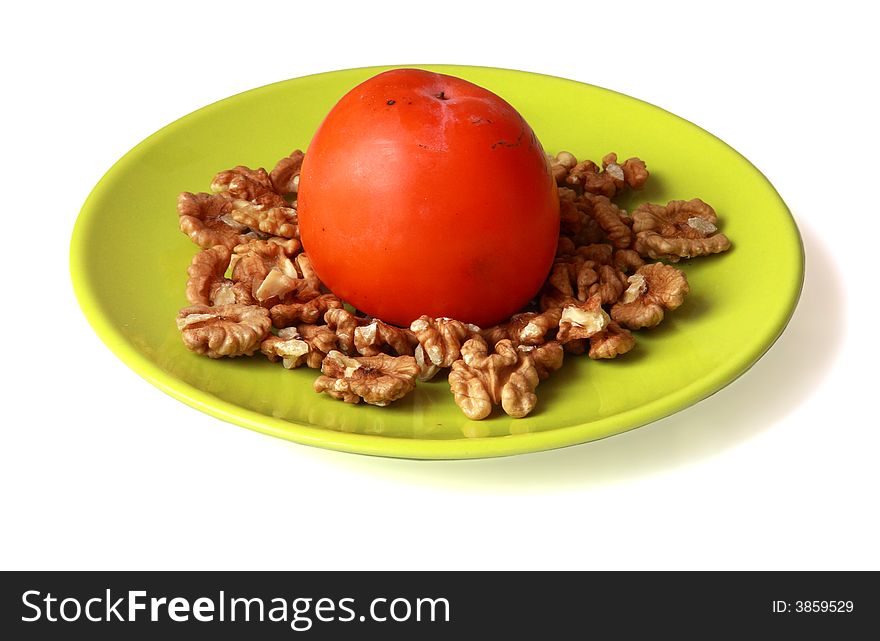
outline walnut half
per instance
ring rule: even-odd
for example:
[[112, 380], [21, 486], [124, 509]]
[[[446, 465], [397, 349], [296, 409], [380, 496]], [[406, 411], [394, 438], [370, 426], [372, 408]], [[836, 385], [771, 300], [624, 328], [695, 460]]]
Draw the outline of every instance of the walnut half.
[[273, 363], [281, 358], [283, 367], [287, 369], [293, 369], [307, 363], [311, 347], [298, 333], [295, 328], [286, 328], [279, 331], [277, 336], [270, 336], [261, 342], [260, 350]]
[[480, 331], [477, 326], [463, 323], [457, 320], [441, 317], [436, 319], [423, 315], [411, 323], [410, 329], [418, 342], [414, 353], [421, 370], [419, 379], [425, 381], [434, 377], [440, 369], [450, 366], [461, 357], [460, 349], [463, 343], [470, 337]]
[[[479, 421], [491, 413], [493, 405], [501, 404], [503, 410], [509, 415], [517, 418], [526, 416], [533, 410], [537, 402], [537, 397], [534, 392], [541, 378], [530, 350], [517, 349], [509, 339], [500, 340], [495, 346], [495, 353], [490, 354], [485, 340], [478, 335], [465, 342], [461, 349], [461, 359], [454, 362], [449, 375], [449, 383], [456, 403], [468, 418]], [[552, 368], [552, 359], [546, 363], [542, 358], [542, 372], [546, 375]], [[549, 348], [558, 353], [558, 360], [561, 365], [561, 351], [557, 343], [554, 348]], [[545, 351], [540, 354], [545, 357], [552, 352]]]
[[231, 216], [233, 205], [232, 200], [223, 194], [215, 194], [182, 192], [178, 195], [177, 206], [180, 230], [196, 244], [205, 249], [218, 245], [223, 245], [231, 249], [243, 241], [247, 227], [234, 221]]
[[639, 254], [656, 260], [661, 259], [676, 262], [681, 259], [723, 252], [730, 248], [731, 244], [727, 237], [716, 229], [717, 217], [713, 208], [698, 197], [689, 201], [677, 200], [670, 201], [666, 206], [648, 203], [640, 205], [632, 214], [634, 232], [636, 236], [634, 248]]
[[628, 279], [630, 284], [620, 300], [611, 309], [611, 318], [627, 328], [636, 329], [655, 326], [661, 322], [664, 316], [664, 310], [674, 310], [682, 304], [689, 291], [686, 275], [680, 270], [662, 263], [657, 263], [642, 266]]
[[189, 278], [186, 285], [186, 296], [190, 303], [196, 305], [223, 305], [236, 303], [247, 304], [255, 303], [246, 286], [224, 277], [230, 263], [231, 251], [225, 245], [218, 245], [211, 248], [203, 250], [196, 254], [187, 270]]
[[261, 342], [269, 335], [271, 328], [271, 321], [267, 310], [259, 306], [251, 305], [232, 304], [216, 306], [196, 305], [182, 309], [178, 314], [177, 325], [185, 345], [190, 350], [213, 358], [230, 357], [253, 354], [259, 347]]
[[314, 381], [315, 392], [324, 392], [336, 399], [351, 403], [358, 403], [362, 400], [370, 405], [384, 406], [401, 398], [414, 389], [419, 369], [413, 356], [400, 356], [394, 357], [384, 354], [367, 357], [349, 357], [336, 350], [331, 350], [325, 358], [321, 367], [322, 375]]

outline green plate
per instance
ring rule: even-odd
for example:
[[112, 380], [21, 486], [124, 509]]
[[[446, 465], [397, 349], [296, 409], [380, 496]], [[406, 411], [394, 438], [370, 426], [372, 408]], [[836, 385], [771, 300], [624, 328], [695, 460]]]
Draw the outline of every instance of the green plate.
[[481, 422], [467, 420], [455, 405], [445, 379], [419, 385], [414, 393], [386, 408], [347, 405], [312, 391], [313, 369], [286, 370], [261, 357], [215, 360], [194, 355], [184, 348], [173, 320], [184, 305], [185, 270], [197, 248], [177, 229], [176, 196], [181, 190], [206, 191], [215, 172], [239, 164], [268, 167], [295, 148], [305, 148], [323, 116], [350, 87], [387, 68], [359, 68], [288, 80], [230, 97], [177, 120], [140, 143], [109, 170], [87, 199], [76, 223], [71, 246], [71, 271], [77, 298], [92, 327], [115, 354], [144, 378], [172, 396], [206, 413], [251, 429], [304, 444], [366, 454], [416, 458], [471, 458], [508, 455], [572, 445], [623, 432], [676, 412], [712, 394], [746, 371], [781, 334], [796, 305], [803, 279], [803, 252], [799, 233], [787, 207], [767, 179], [739, 153], [704, 130], [658, 107], [605, 89], [558, 78], [509, 70], [460, 66], [424, 67], [466, 78], [503, 96], [525, 116], [548, 151], [566, 150], [596, 160], [609, 151], [643, 157], [652, 173], [648, 188], [632, 197], [627, 205], [699, 197], [713, 205], [734, 247], [729, 253], [683, 264], [692, 288], [686, 302], [655, 329], [637, 332], [637, 348], [619, 359], [604, 361], [568, 356], [562, 370], [540, 385], [538, 406], [528, 418], [512, 419], [499, 411]]

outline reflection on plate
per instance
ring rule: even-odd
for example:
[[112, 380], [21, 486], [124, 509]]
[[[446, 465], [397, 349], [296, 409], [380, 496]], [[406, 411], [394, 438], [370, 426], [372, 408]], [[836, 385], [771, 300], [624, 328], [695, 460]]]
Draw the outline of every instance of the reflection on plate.
[[152, 384], [199, 410], [255, 430], [305, 444], [367, 454], [419, 458], [465, 458], [508, 455], [581, 443], [634, 428], [682, 409], [717, 391], [748, 369], [780, 335], [793, 311], [803, 282], [803, 257], [799, 233], [783, 201], [762, 174], [731, 147], [694, 125], [652, 105], [601, 88], [552, 77], [507, 70], [473, 67], [427, 66], [434, 70], [463, 77], [502, 95], [524, 115], [548, 151], [570, 150], [580, 157], [598, 159], [608, 151], [643, 157], [652, 173], [648, 188], [632, 195], [626, 205], [700, 197], [717, 209], [723, 230], [735, 245], [729, 253], [682, 264], [691, 283], [691, 295], [658, 328], [637, 332], [637, 349], [611, 362], [568, 356], [562, 369], [538, 387], [539, 407], [525, 419], [512, 419], [500, 412], [481, 422], [468, 421], [454, 404], [445, 379], [419, 385], [416, 392], [387, 408], [347, 405], [311, 391], [315, 370], [288, 370], [261, 358], [212, 360], [189, 353], [183, 346], [173, 320], [184, 304], [185, 270], [196, 248], [177, 228], [175, 201], [180, 190], [204, 191], [216, 171], [239, 164], [267, 166], [296, 147], [305, 148], [324, 114], [349, 88], [385, 68], [353, 69], [289, 80], [233, 96], [180, 119], [146, 139], [116, 163], [93, 190], [77, 220], [71, 247], [71, 269], [77, 297], [93, 328], [114, 353]]

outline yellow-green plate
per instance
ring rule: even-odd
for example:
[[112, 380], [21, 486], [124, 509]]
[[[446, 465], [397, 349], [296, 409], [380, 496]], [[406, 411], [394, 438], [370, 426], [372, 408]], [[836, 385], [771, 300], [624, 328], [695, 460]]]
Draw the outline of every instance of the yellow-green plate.
[[175, 398], [211, 415], [268, 434], [310, 445], [367, 454], [419, 458], [464, 458], [508, 455], [577, 444], [628, 430], [674, 413], [712, 394], [746, 371], [776, 340], [791, 316], [803, 282], [803, 252], [798, 230], [785, 204], [765, 177], [735, 150], [697, 126], [650, 104], [605, 89], [558, 78], [502, 69], [429, 65], [434, 70], [463, 77], [502, 95], [522, 113], [548, 151], [566, 150], [596, 160], [609, 151], [643, 157], [652, 173], [648, 188], [632, 196], [627, 205], [700, 197], [714, 206], [734, 248], [724, 255], [693, 260], [684, 265], [692, 288], [686, 302], [657, 328], [637, 332], [637, 349], [615, 360], [600, 361], [568, 356], [563, 368], [538, 388], [539, 404], [525, 419], [511, 419], [499, 411], [486, 421], [468, 421], [454, 404], [445, 379], [419, 385], [414, 393], [386, 408], [345, 404], [312, 392], [313, 369], [286, 370], [261, 357], [213, 360], [189, 353], [183, 346], [173, 320], [184, 304], [185, 270], [197, 248], [178, 230], [175, 203], [179, 191], [206, 191], [214, 172], [239, 164], [268, 167], [295, 148], [305, 148], [323, 116], [348, 89], [385, 68], [345, 70], [284, 81], [230, 97], [180, 119], [147, 138], [116, 163], [93, 190], [77, 219], [71, 246], [71, 269], [76, 295], [91, 325], [113, 352], [140, 375]]

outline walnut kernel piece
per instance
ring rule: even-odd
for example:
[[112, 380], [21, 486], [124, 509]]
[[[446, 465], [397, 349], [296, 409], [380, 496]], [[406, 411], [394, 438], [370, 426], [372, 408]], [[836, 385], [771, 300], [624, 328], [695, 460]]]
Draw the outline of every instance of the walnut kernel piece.
[[335, 334], [337, 338], [339, 350], [348, 355], [352, 355], [355, 353], [354, 344], [354, 333], [356, 328], [360, 326], [363, 319], [359, 318], [344, 308], [334, 308], [328, 310], [324, 316], [324, 320], [327, 325]]
[[251, 201], [269, 194], [276, 196], [269, 175], [264, 168], [252, 169], [245, 166], [237, 166], [232, 169], [219, 172], [212, 181], [210, 187], [213, 193], [221, 193], [226, 192], [235, 199]]
[[247, 288], [224, 277], [230, 262], [231, 252], [226, 246], [218, 245], [196, 254], [187, 270], [189, 277], [186, 287], [186, 297], [191, 304], [200, 305], [256, 304]]
[[268, 357], [270, 361], [275, 362], [281, 358], [284, 369], [293, 369], [307, 363], [311, 347], [298, 333], [294, 328], [287, 328], [275, 336], [270, 336], [261, 342], [260, 351]]
[[419, 368], [412, 356], [391, 356], [384, 354], [366, 357], [349, 357], [334, 349], [325, 356], [321, 369], [322, 375], [314, 381], [315, 392], [324, 392], [337, 399], [350, 403], [358, 403], [362, 400], [371, 405], [384, 406], [401, 398], [414, 389]]
[[301, 150], [296, 149], [287, 157], [280, 159], [270, 173], [269, 178], [275, 191], [283, 196], [296, 194], [298, 191], [300, 173], [304, 155]]
[[621, 272], [633, 272], [646, 263], [635, 250], [614, 248], [610, 243], [592, 243], [578, 246], [569, 238], [562, 236], [558, 245], [557, 258], [563, 260], [571, 260], [571, 256], [579, 256], [589, 261], [593, 261], [600, 265], [611, 265]]
[[595, 294], [583, 303], [571, 303], [562, 308], [557, 336], [557, 340], [563, 344], [567, 343], [573, 340], [587, 339], [604, 330], [610, 321], [609, 316], [602, 307], [602, 298], [600, 294]]
[[611, 265], [598, 264], [594, 261], [585, 259], [579, 255], [561, 257], [557, 259], [545, 284], [540, 301], [541, 310], [546, 310], [567, 304], [572, 298], [583, 302], [596, 293], [601, 295], [603, 304], [611, 304], [617, 301], [627, 285], [627, 279], [624, 273]]
[[285, 301], [292, 298], [299, 300], [310, 300], [320, 295], [320, 283], [314, 275], [309, 259], [304, 253], [299, 253], [292, 262], [288, 257], [279, 256], [274, 267], [270, 270], [253, 294], [261, 304], [267, 301], [281, 300]]
[[[310, 350], [306, 358], [305, 363], [309, 368], [316, 369], [321, 368], [323, 360], [328, 353], [338, 348], [338, 338], [336, 333], [329, 326], [325, 325], [302, 324], [294, 328], [286, 328], [295, 332], [304, 341], [309, 345]], [[282, 332], [288, 330], [281, 330], [278, 335]]]
[[556, 254], [557, 257], [561, 256], [574, 254], [577, 250], [577, 246], [572, 238], [561, 234], [558, 239]]
[[558, 193], [560, 208], [560, 233], [570, 236], [575, 245], [581, 245], [605, 241], [605, 233], [592, 215], [593, 207], [586, 194], [579, 195], [575, 190], [568, 187], [558, 187]]
[[177, 317], [177, 326], [181, 333], [185, 345], [190, 350], [213, 358], [251, 355], [271, 331], [271, 323], [267, 310], [259, 306], [234, 304], [217, 306], [196, 305], [180, 310]]
[[289, 261], [301, 248], [299, 241], [274, 239], [265, 240], [253, 239], [238, 245], [234, 248], [231, 263], [232, 278], [235, 282], [244, 283], [254, 295], [272, 269], [280, 266], [289, 270], [288, 266]]
[[299, 238], [298, 220], [296, 210], [287, 206], [287, 202], [282, 199], [280, 203], [276, 202], [253, 202], [241, 199], [235, 199], [229, 213], [234, 221], [253, 230], [258, 230], [263, 233], [286, 238]]
[[332, 294], [324, 294], [307, 301], [278, 304], [270, 308], [270, 314], [275, 328], [285, 328], [301, 323], [312, 324], [323, 318], [328, 310], [342, 308], [343, 304], [339, 298]]
[[550, 341], [538, 346], [521, 345], [517, 346], [517, 350], [522, 353], [527, 354], [532, 360], [540, 381], [547, 379], [552, 372], [562, 367], [564, 352], [562, 345], [556, 340]]
[[508, 340], [501, 340], [495, 346], [495, 353], [490, 354], [485, 340], [479, 334], [465, 342], [461, 349], [461, 358], [453, 363], [449, 376], [449, 382], [456, 403], [468, 418], [478, 421], [491, 413], [493, 405], [501, 404], [503, 410], [509, 415], [517, 418], [527, 416], [534, 408], [538, 399], [534, 392], [540, 379], [534, 360], [527, 351], [520, 351]]
[[414, 355], [414, 348], [418, 342], [411, 330], [390, 325], [378, 319], [373, 319], [369, 324], [356, 327], [353, 334], [353, 345], [357, 352], [363, 356], [374, 356], [384, 352], [393, 355]]
[[589, 339], [590, 348], [588, 355], [591, 359], [610, 359], [628, 352], [635, 346], [635, 339], [632, 333], [615, 322], [612, 319], [603, 330], [593, 335]]
[[559, 186], [564, 185], [569, 172], [577, 165], [577, 160], [574, 155], [566, 151], [561, 151], [554, 156], [550, 154], [546, 154], [549, 167], [551, 174]]
[[636, 236], [634, 248], [640, 254], [655, 260], [664, 259], [675, 262], [682, 258], [687, 258], [723, 252], [730, 248], [730, 242], [724, 234], [717, 232], [717, 217], [713, 208], [699, 198], [688, 201], [678, 200], [671, 201], [665, 206], [648, 203], [640, 205], [633, 213], [633, 231]]
[[228, 268], [231, 255], [229, 248], [223, 245], [219, 245], [203, 250], [195, 254], [187, 271], [189, 278], [186, 285], [186, 298], [193, 305], [208, 305], [212, 304], [211, 293], [215, 284], [225, 280], [225, 273]]
[[628, 280], [630, 284], [620, 301], [611, 308], [611, 318], [629, 329], [636, 329], [655, 326], [661, 322], [664, 316], [664, 310], [674, 310], [682, 304], [689, 290], [686, 275], [679, 269], [660, 263], [642, 266]]
[[592, 160], [586, 160], [580, 162], [572, 168], [565, 180], [567, 185], [595, 194], [600, 194], [609, 197], [613, 197], [617, 191], [615, 180], [613, 175], [606, 172], [600, 172], [600, 168]]
[[423, 315], [411, 323], [410, 328], [418, 342], [414, 353], [421, 370], [419, 380], [431, 380], [441, 368], [450, 366], [461, 357], [460, 348], [466, 340], [480, 331], [477, 326], [463, 323], [454, 319], [442, 317], [436, 319]]
[[223, 245], [231, 249], [243, 241], [242, 232], [246, 231], [246, 227], [234, 222], [230, 216], [232, 209], [232, 200], [221, 194], [215, 194], [182, 192], [178, 195], [177, 206], [180, 230], [196, 244], [205, 249], [218, 245]]
[[646, 264], [637, 251], [630, 249], [619, 249], [614, 251], [612, 258], [612, 263], [617, 270], [624, 274], [635, 271], [639, 268]]
[[255, 299], [268, 308], [281, 303], [308, 301], [321, 295], [321, 285], [306, 255], [299, 252], [301, 246], [298, 240], [273, 237], [268, 240], [252, 240], [235, 248], [232, 260], [232, 279], [248, 287]]
[[612, 265], [613, 257], [615, 251], [611, 244], [604, 243], [594, 243], [578, 247], [571, 254], [576, 254], [582, 257], [586, 260], [590, 260], [602, 265]]
[[613, 152], [606, 155], [602, 160], [602, 169], [595, 163], [589, 160], [582, 161], [571, 168], [568, 175], [565, 179], [566, 184], [592, 194], [605, 196], [611, 198], [627, 188], [640, 189], [644, 186], [649, 176], [645, 163], [637, 158], [631, 158], [621, 163], [617, 163], [617, 155]]
[[533, 312], [525, 312], [512, 316], [508, 322], [502, 325], [498, 325], [481, 331], [480, 333], [490, 346], [494, 346], [499, 340], [509, 339], [515, 345], [533, 346], [543, 344], [547, 339], [548, 334], [557, 328], [562, 311], [561, 306], [553, 306], [541, 313]]
[[616, 184], [620, 192], [621, 182], [631, 189], [638, 190], [643, 188], [649, 178], [649, 174], [645, 162], [636, 157], [630, 158], [620, 164], [617, 163], [617, 154], [612, 152], [603, 157], [602, 163], [604, 170], [617, 180]]
[[632, 231], [627, 223], [631, 222], [624, 211], [619, 208], [606, 197], [589, 195], [583, 196], [591, 206], [591, 215], [601, 228], [609, 241], [615, 248], [622, 249], [629, 248], [633, 239]]

